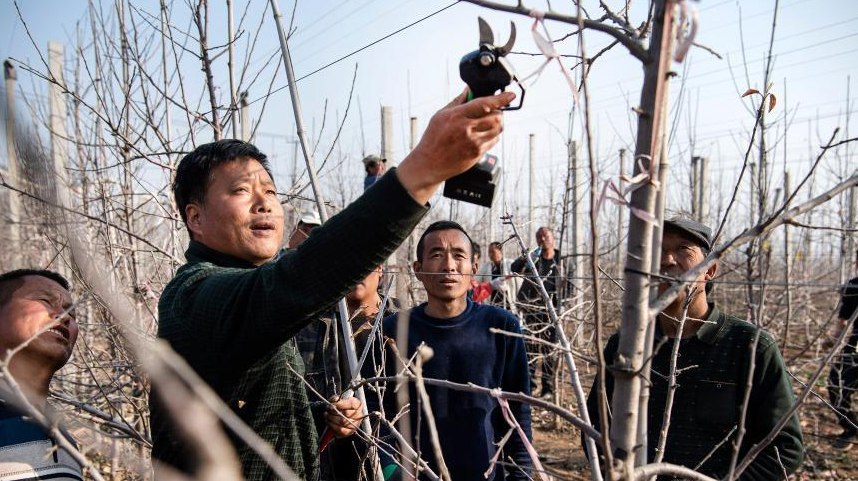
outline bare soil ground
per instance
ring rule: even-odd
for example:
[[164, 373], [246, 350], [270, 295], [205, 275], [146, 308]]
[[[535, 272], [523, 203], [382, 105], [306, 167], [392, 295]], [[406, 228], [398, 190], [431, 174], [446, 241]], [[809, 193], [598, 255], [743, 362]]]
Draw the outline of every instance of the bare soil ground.
[[[801, 422], [805, 442], [806, 454], [805, 460], [798, 472], [790, 476], [791, 481], [830, 480], [858, 481], [858, 438], [848, 450], [838, 450], [831, 446], [829, 439], [841, 431], [820, 400], [816, 399], [802, 411]], [[589, 467], [580, 442], [580, 433], [568, 425], [553, 426], [552, 416], [534, 410], [534, 444], [544, 468], [552, 480], [590, 480]]]

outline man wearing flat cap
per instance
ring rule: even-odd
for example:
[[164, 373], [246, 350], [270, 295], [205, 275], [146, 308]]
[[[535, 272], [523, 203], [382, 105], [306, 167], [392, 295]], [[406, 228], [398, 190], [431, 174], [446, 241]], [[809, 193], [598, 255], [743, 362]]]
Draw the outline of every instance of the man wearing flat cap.
[[286, 248], [283, 252], [295, 249], [308, 238], [313, 229], [321, 225], [321, 221], [318, 213], [315, 209], [310, 211], [301, 212], [297, 223], [286, 244]]
[[371, 186], [383, 175], [386, 170], [386, 163], [387, 159], [374, 155], [369, 155], [363, 158], [363, 162], [366, 174], [364, 181], [364, 190], [368, 189]]
[[[677, 383], [662, 461], [688, 467], [715, 478], [727, 476], [738, 431], [750, 366], [754, 362], [745, 426], [738, 459], [742, 460], [751, 447], [759, 443], [770, 433], [794, 402], [792, 387], [778, 347], [771, 335], [762, 331], [755, 350], [753, 342], [758, 327], [719, 310], [707, 296], [711, 292], [713, 279], [718, 269], [717, 262], [703, 273], [692, 288], [686, 319], [680, 333], [678, 323], [688, 296], [685, 290], [656, 318], [648, 412], [648, 462], [655, 460], [665, 412], [673, 341], [680, 337], [679, 353], [676, 362]], [[706, 225], [687, 219], [665, 220], [662, 244], [660, 295], [670, 287], [670, 281], [702, 262], [712, 248], [712, 232]], [[797, 416], [793, 414], [784, 427], [736, 479], [744, 481], [768, 481], [781, 479], [798, 468], [804, 455], [802, 438]], [[610, 366], [614, 363], [619, 345], [619, 332], [608, 340], [603, 354], [608, 365], [605, 384], [609, 403], [612, 395], [614, 382]], [[598, 393], [599, 380], [595, 379], [588, 400], [588, 412], [599, 430]]]

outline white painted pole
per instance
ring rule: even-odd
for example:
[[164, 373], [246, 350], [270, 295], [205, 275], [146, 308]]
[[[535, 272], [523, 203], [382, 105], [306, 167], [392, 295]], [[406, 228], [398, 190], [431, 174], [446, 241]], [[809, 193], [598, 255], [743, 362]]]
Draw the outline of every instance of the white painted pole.
[[380, 157], [388, 161], [388, 165], [392, 165], [393, 149], [393, 114], [392, 107], [388, 106], [381, 106], [381, 148]]
[[[6, 94], [6, 121], [7, 175], [10, 182], [17, 187], [21, 188], [18, 175], [18, 164], [15, 125], [15, 92], [17, 76], [16, 70], [10, 60], [5, 60], [4, 65], [4, 74]], [[20, 252], [20, 198], [15, 192], [7, 191], [9, 197], [8, 212], [5, 218], [8, 228], [9, 252]]]
[[535, 144], [535, 134], [529, 134], [529, 174], [528, 197], [528, 223], [525, 232], [525, 237], [530, 243], [531, 233], [535, 231], [536, 227], [534, 225], [534, 182]]
[[226, 0], [228, 15], [228, 65], [229, 75], [230, 97], [230, 120], [234, 139], [239, 139], [239, 130], [237, 110], [238, 103], [236, 94], [235, 77], [234, 71], [235, 67], [234, 30], [233, 5], [233, 0]]

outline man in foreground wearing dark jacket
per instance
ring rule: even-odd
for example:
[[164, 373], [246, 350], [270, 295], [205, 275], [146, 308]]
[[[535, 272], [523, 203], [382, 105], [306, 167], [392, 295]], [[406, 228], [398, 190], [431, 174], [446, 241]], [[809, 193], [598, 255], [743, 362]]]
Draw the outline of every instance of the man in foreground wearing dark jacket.
[[[186, 256], [188, 263], [181, 267], [163, 292], [159, 304], [159, 337], [164, 338], [256, 433], [271, 445], [301, 479], [318, 480], [319, 473], [317, 438], [302, 377], [303, 366], [292, 337], [381, 263], [397, 248], [427, 211], [427, 203], [443, 181], [472, 167], [495, 142], [503, 127], [500, 109], [515, 97], [509, 93], [467, 101], [465, 92], [433, 116], [417, 148], [344, 210], [313, 231], [305, 243], [274, 260], [283, 238], [283, 213], [265, 156], [250, 144], [236, 140], [223, 140], [200, 146], [182, 160], [177, 169], [174, 190], [177, 207], [192, 237]], [[186, 450], [156, 392], [152, 406], [153, 458], [186, 471], [194, 469], [194, 455]], [[354, 397], [335, 403], [340, 414], [330, 413], [328, 425], [338, 437], [352, 434], [360, 417], [360, 403]], [[244, 475], [249, 480], [274, 480], [274, 473], [250, 447], [233, 437]]]

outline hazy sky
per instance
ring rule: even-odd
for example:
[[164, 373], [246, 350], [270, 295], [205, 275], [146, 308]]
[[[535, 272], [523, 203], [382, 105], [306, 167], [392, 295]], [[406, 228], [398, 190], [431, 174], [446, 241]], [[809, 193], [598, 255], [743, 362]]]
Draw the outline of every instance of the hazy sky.
[[[409, 116], [417, 116], [421, 132], [433, 112], [464, 88], [457, 71], [460, 57], [477, 46], [477, 15], [485, 17], [494, 28], [498, 43], [507, 38], [510, 19], [517, 25], [518, 37], [514, 52], [537, 52], [530, 30], [532, 19], [483, 9], [462, 2], [300, 82], [299, 89], [309, 130], [318, 137], [326, 101], [327, 117], [317, 155], [325, 156], [336, 131], [335, 121], [344, 115], [354, 69], [358, 65], [355, 95], [335, 154], [346, 158], [344, 166], [331, 163], [340, 176], [354, 180], [354, 193], [359, 192], [362, 129], [367, 152], [377, 152], [380, 142], [379, 105], [391, 105], [394, 110], [395, 163], [407, 153]], [[693, 48], [686, 62], [671, 67], [678, 74], [671, 86], [671, 111], [675, 119], [671, 148], [671, 182], [687, 182], [692, 132], [695, 154], [709, 157], [712, 190], [729, 191], [741, 165], [753, 117], [739, 95], [748, 88], [762, 89], [762, 76], [775, 2], [771, 0], [736, 1], [707, 0], [689, 3], [699, 12], [698, 42], [721, 54], [722, 61], [702, 49]], [[785, 150], [782, 143], [771, 154], [776, 164], [772, 180], [778, 186], [785, 161], [794, 178], [802, 176], [819, 147], [856, 107], [854, 101], [847, 108], [847, 78], [858, 74], [858, 4], [852, 0], [781, 0], [775, 36], [773, 86], [779, 102], [771, 116], [780, 119], [769, 134], [772, 145], [783, 136], [785, 115], [791, 120]], [[295, 19], [296, 32], [291, 41], [296, 76], [300, 77], [452, 3], [433, 0], [320, 0], [298, 2]], [[506, 172], [506, 202], [526, 202], [528, 134], [536, 134], [537, 201], [547, 202], [551, 183], [557, 197], [567, 164], [564, 137], [573, 97], [555, 63], [528, 89], [523, 110], [506, 114], [504, 140], [496, 149]], [[617, 174], [617, 149], [633, 146], [635, 120], [630, 109], [638, 104], [642, 67], [619, 44], [594, 62], [589, 82], [596, 150], [603, 179]], [[77, 21], [88, 26], [85, 1], [25, 0], [20, 9], [39, 48], [44, 52], [49, 39], [66, 42], [68, 63]], [[294, 123], [287, 89], [270, 96], [256, 142], [275, 159], [279, 176], [291, 174], [292, 147], [285, 141], [294, 135]], [[250, 65], [257, 70], [279, 49], [273, 19], [263, 0], [252, 0], [236, 50], [242, 60], [248, 41], [258, 32], [258, 44]], [[0, 55], [38, 64], [38, 58], [10, 1], [0, 6]], [[211, 2], [210, 46], [226, 43], [225, 2]], [[190, 90], [198, 93], [204, 81], [198, 64], [186, 59], [182, 71]], [[510, 59], [523, 77], [540, 65], [542, 57], [511, 54]], [[610, 36], [590, 30], [584, 36], [590, 56], [611, 42]], [[265, 95], [277, 57], [248, 93], [252, 101]], [[185, 2], [175, 2], [171, 23], [178, 29], [187, 28], [189, 15]], [[225, 54], [215, 64], [220, 95], [228, 91]], [[555, 40], [573, 29], [567, 25], [548, 21], [547, 27]], [[671, 190], [671, 207], [681, 207], [687, 199], [686, 189]], [[158, 2], [132, 2], [139, 11], [158, 15]], [[576, 54], [575, 37], [556, 44], [562, 54]], [[823, 169], [832, 174], [842, 173], [841, 164], [834, 154]], [[21, 88], [30, 94], [44, 90], [22, 75]], [[554, 9], [574, 14], [571, 2], [552, 2]], [[640, 23], [645, 3], [637, 0], [632, 20]], [[177, 133], [187, 127], [183, 116], [173, 113]], [[293, 4], [282, 0], [280, 6], [287, 20]], [[282, 68], [272, 85], [286, 85]], [[600, 15], [596, 2], [588, 2], [590, 15]], [[250, 115], [258, 117], [262, 101], [253, 104]], [[545, 2], [525, 1], [529, 7], [546, 8]], [[101, 8], [109, 15], [114, 2], [102, 2]], [[237, 23], [245, 5], [239, 5], [235, 13]], [[575, 137], [580, 137], [580, 123], [576, 120]], [[566, 58], [566, 65], [571, 68], [575, 59]]]

